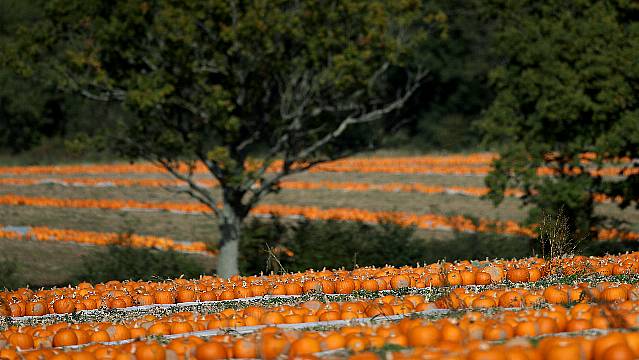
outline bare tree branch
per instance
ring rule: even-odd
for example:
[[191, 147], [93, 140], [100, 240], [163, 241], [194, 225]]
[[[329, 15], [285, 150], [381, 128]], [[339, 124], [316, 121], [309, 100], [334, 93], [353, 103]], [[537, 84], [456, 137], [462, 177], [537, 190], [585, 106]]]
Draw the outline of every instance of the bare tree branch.
[[313, 153], [330, 142], [337, 138], [352, 125], [366, 123], [378, 120], [384, 116], [402, 107], [419, 87], [423, 78], [427, 75], [427, 71], [419, 71], [413, 80], [408, 83], [403, 94], [398, 96], [396, 100], [383, 107], [363, 114], [358, 116], [350, 116], [345, 119], [331, 132], [311, 145], [299, 152], [295, 157], [298, 159], [303, 159], [307, 158]]
[[243, 141], [235, 147], [236, 151], [240, 152], [242, 151], [248, 146], [252, 144], [259, 139], [261, 132], [259, 129], [255, 131], [254, 130], [253, 134], [248, 137]]
[[93, 92], [86, 88], [80, 90], [80, 94], [85, 97], [91, 100], [106, 102], [121, 101], [125, 99], [125, 92], [121, 90], [105, 90], [99, 93]]
[[198, 157], [205, 165], [208, 169], [221, 184], [224, 184], [225, 180], [226, 180], [222, 169], [216, 161], [208, 159], [206, 155], [200, 151], [197, 151], [196, 153]]
[[[186, 194], [197, 200], [208, 207], [210, 207], [208, 203], [207, 205], [206, 199], [202, 197], [189, 188], [178, 188], [166, 186], [162, 188], [172, 193], [179, 194], [185, 193]], [[212, 214], [204, 214], [211, 217], [212, 218], [217, 218], [217, 214], [215, 212]]]
[[184, 98], [172, 97], [166, 100], [167, 102], [176, 105], [189, 112], [193, 115], [202, 119], [206, 120], [210, 120], [209, 114], [205, 111], [200, 109], [195, 105], [188, 101], [187, 102]]
[[271, 177], [262, 181], [257, 189], [250, 189], [251, 195], [246, 205], [247, 210], [252, 209], [261, 199], [265, 195], [270, 192], [273, 187], [279, 183], [282, 178], [297, 173], [303, 172], [320, 163], [330, 161], [330, 159], [326, 159], [324, 160], [315, 160], [299, 166], [295, 168], [291, 167], [291, 163], [285, 163], [282, 170]]
[[[242, 189], [253, 194], [247, 206], [251, 206], [258, 201], [260, 197], [284, 177], [293, 173], [304, 171], [320, 163], [335, 160], [335, 157], [323, 160], [313, 159], [310, 163], [308, 160], [314, 152], [341, 136], [348, 127], [352, 125], [376, 121], [388, 114], [401, 108], [420, 86], [421, 82], [428, 72], [420, 70], [414, 75], [409, 74], [410, 79], [403, 92], [398, 94], [395, 100], [378, 109], [366, 112], [354, 101], [348, 101], [344, 104], [319, 106], [311, 110], [307, 109], [307, 104], [312, 102], [311, 97], [318, 92], [310, 91], [312, 79], [309, 73], [299, 74], [294, 74], [284, 88], [283, 101], [290, 104], [283, 104], [280, 110], [282, 117], [292, 120], [265, 157], [260, 169], [249, 179], [243, 184]], [[294, 137], [296, 132], [303, 128], [302, 121], [303, 116], [318, 116], [325, 111], [336, 112], [344, 112], [348, 111], [362, 114], [358, 116], [348, 116], [333, 130], [309, 146], [294, 154], [290, 154], [286, 148], [287, 142]], [[285, 151], [284, 161], [282, 169], [278, 174], [267, 179], [265, 175], [273, 160], [281, 151]], [[373, 86], [374, 82], [389, 68], [389, 64], [385, 63], [369, 78], [369, 86]], [[300, 93], [304, 97], [294, 110], [291, 105]], [[305, 162], [309, 165], [293, 170], [290, 166], [295, 163], [301, 164]], [[322, 123], [317, 129], [305, 129], [305, 134], [322, 129], [327, 125]], [[253, 186], [260, 181], [260, 185], [257, 190], [253, 190]]]
[[193, 178], [193, 167], [189, 166], [189, 173], [186, 175], [181, 173], [177, 168], [180, 164], [172, 164], [169, 160], [158, 158], [154, 160], [167, 170], [171, 174], [175, 177], [184, 182], [189, 186], [189, 189], [182, 191], [187, 193], [208, 207], [219, 217], [222, 215], [220, 210], [217, 206], [217, 202], [212, 196], [210, 191], [196, 183]]

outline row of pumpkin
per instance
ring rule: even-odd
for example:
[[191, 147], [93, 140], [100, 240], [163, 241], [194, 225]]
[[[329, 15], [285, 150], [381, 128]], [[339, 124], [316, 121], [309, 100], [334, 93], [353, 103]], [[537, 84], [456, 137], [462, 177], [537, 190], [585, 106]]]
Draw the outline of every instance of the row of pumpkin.
[[203, 242], [196, 241], [190, 242], [179, 242], [167, 237], [161, 237], [149, 235], [140, 235], [124, 233], [86, 231], [67, 229], [57, 229], [41, 226], [26, 227], [23, 231], [18, 232], [9, 227], [4, 228], [0, 223], [0, 238], [15, 240], [29, 240], [70, 242], [91, 245], [117, 245], [131, 247], [143, 247], [207, 254], [213, 253], [213, 250], [207, 250], [207, 245]]
[[[23, 352], [8, 347], [0, 349], [0, 358], [8, 360], [100, 360], [104, 359], [131, 360], [158, 360], [173, 359], [180, 360], [253, 359], [258, 358], [273, 360], [280, 358], [301, 359], [326, 359], [373, 360], [434, 359], [505, 360], [509, 359], [554, 360], [580, 359], [587, 360], [618, 360], [635, 359], [639, 354], [639, 332], [628, 332], [612, 331], [595, 335], [557, 336], [545, 337], [541, 339], [517, 338], [504, 342], [493, 342], [463, 337], [464, 333], [452, 320], [444, 319], [435, 323], [413, 320], [373, 327], [363, 326], [354, 326], [324, 331], [286, 331], [273, 327], [264, 328], [258, 333], [246, 336], [218, 335], [204, 339], [196, 336], [174, 339], [166, 342], [152, 341], [140, 341], [119, 345], [92, 344], [77, 350], [66, 350], [42, 349]], [[65, 340], [74, 339], [74, 332], [69, 330], [60, 333], [60, 338]], [[387, 351], [382, 358], [379, 350], [389, 346], [396, 350]]]
[[[626, 302], [618, 305], [601, 305], [579, 304], [569, 310], [562, 306], [552, 306], [541, 309], [524, 309], [487, 313], [468, 311], [458, 317], [434, 319], [407, 318], [394, 322], [390, 321], [375, 325], [367, 324], [344, 326], [326, 331], [290, 331], [275, 326], [265, 327], [248, 334], [235, 336], [228, 333], [201, 338], [188, 331], [198, 324], [190, 313], [176, 315], [171, 322], [156, 322], [151, 316], [140, 319], [140, 327], [134, 328], [121, 324], [102, 325], [90, 324], [57, 324], [39, 328], [6, 330], [0, 336], [0, 358], [39, 360], [52, 358], [56, 360], [125, 359], [153, 360], [172, 359], [208, 360], [234, 358], [252, 358], [275, 359], [287, 355], [291, 358], [317, 358], [316, 353], [327, 352], [322, 358], [343, 355], [335, 351], [346, 350], [353, 354], [352, 359], [379, 359], [370, 351], [390, 346], [400, 350], [386, 356], [391, 358], [466, 359], [633, 359], [639, 355], [639, 332], [622, 333], [617, 330], [633, 326], [622, 321], [616, 322], [616, 314], [622, 313], [627, 317], [638, 317], [637, 302]], [[604, 335], [559, 337], [567, 331], [579, 334], [592, 329], [605, 330]], [[179, 336], [167, 341], [159, 341], [145, 335], [163, 336], [172, 333]], [[546, 335], [536, 346], [528, 339]], [[89, 344], [79, 350], [59, 347]], [[119, 344], [106, 345], [100, 342], [121, 339]], [[124, 341], [133, 338], [137, 341]]]
[[[447, 186], [430, 185], [418, 183], [401, 183], [396, 182], [384, 183], [350, 182], [320, 181], [313, 182], [307, 181], [284, 180], [279, 185], [281, 189], [290, 190], [325, 190], [355, 192], [379, 191], [384, 192], [403, 192], [427, 194], [450, 194], [479, 197], [489, 194], [489, 189], [485, 187]], [[44, 179], [30, 178], [0, 178], [0, 184], [18, 186], [28, 186], [48, 184], [56, 184], [64, 186], [89, 187], [179, 187], [185, 186], [185, 182], [174, 179], [146, 178], [51, 178]], [[620, 197], [611, 198], [603, 194], [595, 194], [594, 200], [601, 203], [609, 201], [620, 202], [624, 199]], [[213, 179], [202, 179], [196, 181], [198, 185], [205, 187], [217, 187], [219, 182]], [[505, 196], [520, 197], [525, 194], [519, 189], [508, 189], [504, 192]]]
[[[389, 221], [402, 226], [415, 226], [420, 229], [435, 230], [452, 230], [466, 232], [490, 232], [502, 234], [534, 237], [535, 233], [532, 228], [523, 226], [514, 221], [495, 221], [480, 218], [476, 224], [472, 219], [462, 216], [450, 216], [435, 214], [420, 214], [398, 211], [377, 211], [355, 208], [330, 208], [326, 209], [312, 206], [300, 206], [277, 204], [263, 204], [253, 207], [251, 215], [258, 216], [301, 217], [311, 220], [332, 220], [377, 223], [384, 221]], [[168, 211], [179, 213], [205, 213], [212, 212], [210, 208], [204, 204], [193, 202], [152, 202], [127, 199], [65, 199], [45, 197], [34, 197], [10, 194], [0, 195], [0, 205], [66, 208], [85, 208], [119, 210], [145, 210]], [[639, 233], [622, 231], [615, 229], [600, 229], [597, 236], [599, 240], [619, 239], [628, 240], [639, 240]]]
[[[466, 288], [457, 288], [450, 294], [433, 301], [417, 294], [401, 296], [387, 295], [372, 299], [363, 299], [339, 302], [314, 300], [275, 306], [250, 305], [243, 308], [226, 308], [221, 311], [208, 313], [192, 312], [179, 312], [164, 316], [139, 314], [135, 319], [97, 322], [93, 321], [71, 323], [64, 321], [48, 324], [25, 326], [13, 326], [0, 333], [0, 341], [4, 339], [15, 346], [20, 346], [19, 342], [10, 340], [14, 334], [25, 334], [33, 339], [33, 344], [29, 348], [55, 347], [81, 345], [91, 342], [110, 342], [157, 336], [172, 335], [222, 329], [234, 329], [264, 325], [270, 325], [330, 322], [341, 320], [367, 319], [397, 315], [411, 315], [437, 309], [457, 309], [472, 310], [500, 308], [488, 318], [476, 312], [467, 312], [462, 319], [481, 326], [467, 326], [462, 328], [472, 338], [488, 340], [506, 340], [515, 336], [535, 336], [566, 331], [571, 332], [592, 329], [629, 328], [639, 325], [639, 287], [626, 283], [600, 283], [593, 286], [584, 283], [577, 286], [555, 285], [538, 289], [512, 288], [505, 287], [479, 291]], [[77, 333], [78, 340], [73, 342], [63, 342], [55, 338], [56, 334], [64, 330], [71, 330]], [[498, 332], [484, 332], [485, 324], [489, 319], [499, 325]], [[570, 311], [561, 306], [552, 306], [547, 304], [572, 304]], [[44, 311], [46, 306], [43, 302], [31, 302]], [[331, 323], [320, 323], [329, 327]], [[523, 310], [502, 310], [519, 308]]]
[[[474, 262], [438, 263], [423, 266], [385, 267], [364, 267], [351, 270], [309, 270], [304, 272], [278, 275], [273, 274], [247, 277], [235, 276], [228, 279], [206, 276], [191, 280], [181, 278], [159, 282], [143, 281], [112, 281], [102, 284], [82, 283], [74, 287], [33, 290], [28, 288], [0, 292], [0, 298], [5, 306], [4, 316], [37, 316], [52, 313], [62, 314], [105, 307], [124, 308], [136, 305], [168, 304], [239, 299], [269, 295], [298, 295], [306, 293], [349, 294], [362, 290], [372, 292], [410, 288], [425, 288], [508, 283], [533, 283], [540, 280], [573, 275], [586, 276], [593, 275], [602, 276], [639, 274], [639, 252], [616, 256], [590, 257], [578, 256], [547, 261], [537, 258], [514, 260], [501, 260]], [[631, 298], [629, 294], [624, 298]]]
[[[349, 158], [320, 164], [311, 168], [309, 172], [350, 172], [373, 173], [411, 174], [477, 175], [482, 176], [487, 174], [492, 170], [490, 163], [496, 156], [492, 154], [470, 154], [472, 155], [397, 157]], [[55, 166], [26, 166], [0, 167], [0, 173], [15, 175], [45, 175], [93, 174], [116, 173], [122, 174], [131, 173], [156, 173], [164, 171], [157, 165], [150, 163], [141, 163], [129, 164], [118, 163], [114, 164], [71, 165]], [[586, 171], [594, 176], [627, 176], [639, 173], [639, 168], [633, 166], [629, 158], [622, 161], [613, 161], [616, 165], [608, 164], [602, 167], [593, 166], [587, 158], [583, 162], [584, 168], [564, 167], [561, 172], [569, 174], [576, 174]], [[196, 173], [209, 173], [208, 168], [201, 162], [194, 165], [181, 164], [177, 169], [183, 172], [192, 171]], [[268, 165], [267, 172], [280, 171], [283, 166], [283, 161], [275, 160]], [[557, 173], [558, 169], [547, 167], [542, 167], [538, 169], [538, 175], [553, 175]], [[249, 162], [246, 166], [249, 171], [257, 170], [261, 164], [259, 160]], [[292, 168], [305, 166], [305, 164], [294, 164]]]

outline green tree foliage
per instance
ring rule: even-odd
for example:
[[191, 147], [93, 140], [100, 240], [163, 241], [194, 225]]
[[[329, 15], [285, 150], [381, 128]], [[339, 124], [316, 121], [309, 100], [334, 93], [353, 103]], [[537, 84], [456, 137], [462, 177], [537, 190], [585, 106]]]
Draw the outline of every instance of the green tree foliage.
[[[489, 48], [487, 44], [491, 29], [490, 22], [483, 21], [480, 16], [481, 2], [456, 0], [452, 1], [430, 0], [424, 2], [424, 6], [431, 11], [430, 20], [447, 20], [443, 36], [434, 37], [416, 52], [429, 71], [428, 77], [419, 91], [401, 113], [401, 128], [395, 116], [384, 123], [386, 130], [399, 133], [385, 141], [385, 146], [404, 148], [408, 146], [430, 151], [435, 150], [455, 151], [476, 149], [480, 139], [479, 133], [473, 125], [481, 112], [489, 103], [492, 92], [487, 88], [485, 80], [488, 71], [494, 60], [489, 58]], [[3, 146], [14, 153], [25, 152], [21, 159], [36, 163], [73, 159], [76, 154], [83, 154], [78, 160], [93, 160], [97, 155], [116, 156], [107, 142], [102, 141], [106, 131], [103, 125], [125, 115], [117, 104], [97, 104], [63, 94], [54, 86], [31, 79], [20, 78], [6, 69], [0, 71], [3, 97], [0, 101], [1, 118], [5, 120], [1, 125], [0, 152]], [[10, 40], [17, 32], [17, 28], [21, 25], [27, 28], [42, 16], [46, 1], [38, 0], [2, 0], [0, 6], [0, 37]]]
[[[55, 98], [51, 97], [45, 87], [36, 85], [33, 81], [26, 81], [17, 77], [4, 66], [0, 66], [0, 120], [0, 147], [5, 147], [14, 152], [25, 150], [29, 148], [40, 141], [40, 137], [43, 131], [56, 132], [60, 130], [59, 117], [60, 109]], [[25, 1], [12, 1], [8, 0], [0, 2], [0, 43], [7, 41], [17, 30], [18, 25], [36, 19], [40, 14], [35, 4]]]
[[[96, 141], [106, 132], [108, 122], [124, 115], [120, 107], [110, 104], [98, 104], [62, 92], [60, 87], [50, 77], [43, 74], [46, 70], [51, 75], [51, 69], [41, 68], [41, 72], [30, 76], [19, 76], [11, 67], [10, 60], [24, 57], [24, 52], [16, 52], [6, 45], [12, 43], [21, 30], [31, 32], [33, 24], [38, 22], [44, 15], [44, 9], [47, 2], [42, 0], [1, 0], [0, 6], [0, 149], [15, 154], [33, 151], [39, 153], [33, 158], [34, 162], [46, 161], [49, 155], [61, 155], [66, 157], [81, 153], [85, 157], [96, 152], [96, 144], [101, 146], [98, 150], [103, 150], [104, 146]], [[65, 139], [72, 147], [64, 147]], [[40, 145], [45, 149], [37, 149]]]
[[383, 266], [387, 264], [396, 266], [411, 265], [418, 263], [433, 263], [444, 259], [448, 261], [467, 259], [504, 258], [532, 256], [532, 252], [526, 239], [487, 233], [482, 234], [454, 233], [451, 239], [430, 239], [421, 237], [413, 227], [405, 227], [389, 222], [375, 225], [355, 222], [325, 221], [313, 221], [283, 222], [276, 218], [267, 220], [255, 219], [247, 223], [242, 239], [242, 248], [246, 249], [240, 259], [241, 273], [250, 274], [286, 271], [291, 272], [313, 269], [364, 266]]
[[[433, 39], [417, 50], [420, 57], [430, 71], [428, 79], [420, 89], [409, 108], [404, 113], [408, 122], [400, 134], [407, 134], [412, 145], [421, 150], [434, 151], [456, 151], [477, 149], [481, 140], [480, 132], [474, 125], [479, 118], [481, 113], [491, 102], [493, 94], [487, 83], [487, 74], [497, 62], [490, 50], [489, 44], [493, 23], [482, 18], [483, 2], [478, 0], [431, 0], [424, 3], [438, 16], [443, 16], [447, 19], [444, 36]], [[405, 142], [397, 144], [405, 147]]]
[[[278, 190], [278, 183], [283, 177], [309, 169], [319, 163], [346, 156], [375, 145], [383, 134], [382, 129], [369, 124], [385, 118], [403, 107], [419, 86], [427, 71], [420, 65], [414, 49], [424, 43], [430, 33], [439, 34], [442, 17], [428, 17], [419, 0], [307, 1], [152, 1], [56, 0], [47, 2], [44, 18], [22, 35], [10, 54], [14, 65], [24, 74], [49, 79], [59, 86], [97, 101], [123, 103], [135, 116], [119, 126], [117, 147], [127, 156], [153, 161], [184, 182], [190, 195], [208, 206], [219, 219], [221, 235], [218, 274], [227, 276], [238, 272], [237, 260], [241, 225], [248, 213], [266, 194]], [[203, 164], [220, 184], [223, 193], [219, 203], [210, 190], [199, 185], [193, 177], [196, 164]]]
[[0, 258], [0, 289], [16, 289], [21, 285], [21, 281], [18, 275], [20, 268], [18, 263], [4, 256]]
[[[487, 182], [492, 190], [490, 197], [498, 204], [503, 198], [505, 188], [518, 187], [525, 191], [524, 202], [535, 205], [530, 221], [538, 219], [541, 209], [555, 214], [561, 207], [570, 219], [571, 230], [576, 231], [578, 237], [587, 237], [595, 224], [604, 224], [603, 219], [595, 217], [593, 195], [597, 193], [623, 196], [622, 208], [639, 199], [639, 179], [637, 175], [614, 177], [591, 176], [587, 170], [603, 167], [603, 162], [626, 156], [636, 159], [639, 155], [639, 5], [636, 1], [599, 1], [591, 0], [569, 1], [554, 0], [534, 1], [498, 1], [490, 1], [487, 14], [495, 24], [493, 49], [503, 62], [491, 71], [490, 78], [496, 97], [481, 122], [487, 141], [498, 146], [501, 156]], [[552, 176], [539, 176], [536, 170], [540, 165], [552, 169]], [[580, 157], [586, 152], [594, 152], [598, 157], [590, 163]], [[637, 167], [636, 163], [625, 167]]]

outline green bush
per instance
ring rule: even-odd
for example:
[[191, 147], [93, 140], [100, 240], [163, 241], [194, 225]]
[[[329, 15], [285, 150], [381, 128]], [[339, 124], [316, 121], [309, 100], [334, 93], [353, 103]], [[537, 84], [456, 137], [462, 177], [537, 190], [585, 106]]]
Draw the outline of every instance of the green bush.
[[166, 251], [142, 248], [135, 248], [116, 246], [109, 246], [106, 251], [93, 253], [83, 257], [84, 274], [77, 276], [77, 281], [100, 282], [131, 279], [140, 280], [147, 280], [173, 278], [183, 275], [188, 278], [192, 278], [204, 273], [203, 268], [187, 255], [170, 250]]
[[527, 238], [490, 233], [472, 233], [454, 232], [452, 239], [434, 240], [425, 240], [428, 250], [424, 257], [425, 263], [430, 263], [444, 259], [447, 261], [466, 260], [479, 260], [501, 258], [525, 258], [533, 255], [533, 251]]
[[21, 281], [18, 277], [18, 263], [10, 259], [2, 258], [0, 261], [0, 289], [15, 289], [21, 286]]
[[243, 250], [240, 262], [241, 271], [245, 274], [254, 274], [263, 271], [300, 271], [312, 268], [316, 269], [376, 265], [403, 265], [419, 263], [431, 263], [444, 259], [448, 261], [472, 259], [526, 257], [532, 254], [531, 246], [526, 239], [493, 234], [477, 234], [457, 233], [450, 239], [425, 239], [418, 236], [415, 228], [399, 226], [389, 222], [376, 225], [350, 222], [328, 221], [305, 221], [284, 223], [278, 219], [273, 220], [254, 220], [245, 227], [241, 244]]
[[632, 252], [639, 251], [639, 243], [636, 241], [594, 241], [588, 243], [580, 249], [580, 254], [588, 256], [602, 256], [608, 254], [618, 254], [628, 252]]

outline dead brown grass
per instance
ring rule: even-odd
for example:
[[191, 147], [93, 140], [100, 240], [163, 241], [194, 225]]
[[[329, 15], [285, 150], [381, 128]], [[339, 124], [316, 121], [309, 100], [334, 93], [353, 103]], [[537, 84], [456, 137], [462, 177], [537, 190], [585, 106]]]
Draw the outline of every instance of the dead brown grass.
[[[48, 242], [25, 240], [19, 241], [0, 239], [0, 251], [6, 259], [10, 259], [18, 263], [18, 274], [21, 282], [35, 288], [43, 286], [66, 285], [73, 278], [82, 273], [82, 256], [99, 253], [105, 251], [104, 247], [61, 242]], [[208, 272], [212, 272], [214, 263], [209, 256], [188, 254]]]

